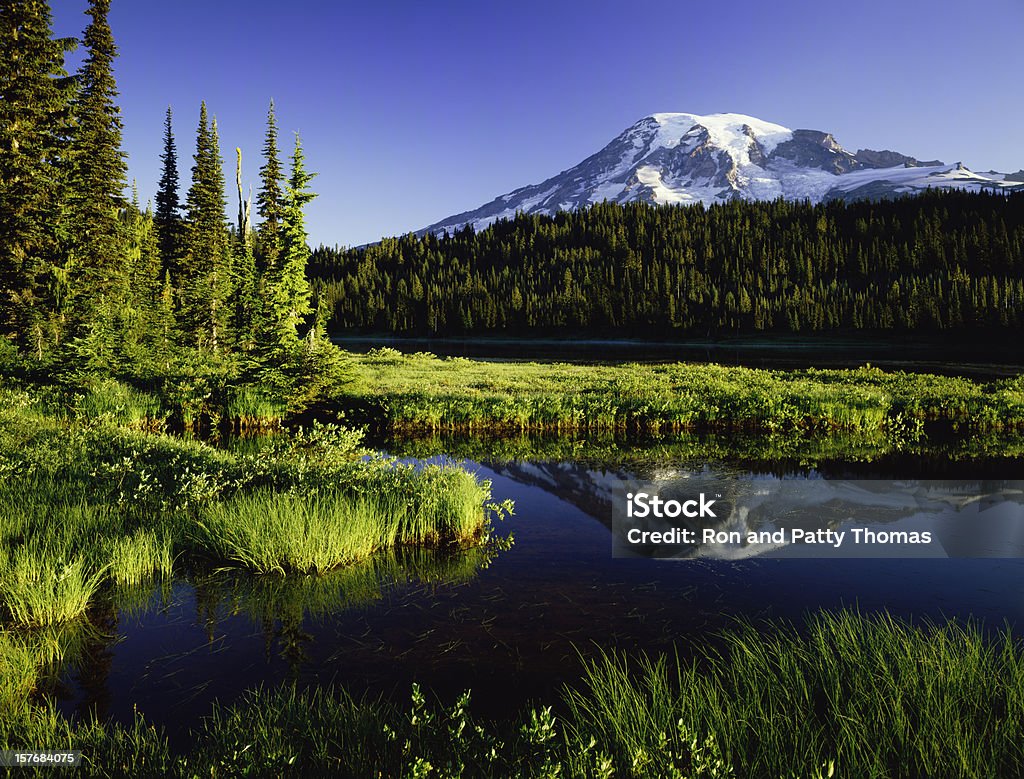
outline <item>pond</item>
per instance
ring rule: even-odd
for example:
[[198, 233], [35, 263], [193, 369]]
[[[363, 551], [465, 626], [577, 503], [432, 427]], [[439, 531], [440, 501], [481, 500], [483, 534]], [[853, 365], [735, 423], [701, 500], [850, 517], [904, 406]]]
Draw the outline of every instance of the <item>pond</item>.
[[[286, 582], [280, 579], [197, 573], [101, 609], [93, 618], [110, 635], [85, 641], [55, 694], [65, 714], [92, 712], [128, 723], [137, 709], [179, 739], [219, 700], [229, 703], [250, 688], [294, 681], [302, 685], [341, 685], [355, 694], [406, 701], [413, 680], [448, 701], [465, 688], [472, 689], [474, 709], [482, 716], [510, 715], [531, 700], [554, 702], [556, 687], [578, 679], [580, 659], [604, 650], [687, 653], [687, 647], [715, 641], [717, 633], [742, 618], [800, 620], [810, 610], [849, 606], [916, 619], [978, 618], [994, 629], [1008, 624], [1019, 633], [1024, 629], [1024, 559], [689, 559], [681, 560], [615, 559], [612, 554], [610, 494], [621, 480], [684, 475], [696, 468], [735, 480], [813, 480], [858, 477], [905, 479], [909, 475], [897, 459], [870, 464], [834, 462], [807, 469], [787, 463], [698, 463], [665, 459], [664, 449], [645, 459], [634, 451], [629, 465], [563, 457], [468, 461], [466, 466], [493, 482], [493, 496], [515, 500], [515, 515], [498, 525], [498, 536], [515, 535], [511, 549], [448, 554], [403, 550], [327, 577]], [[946, 464], [928, 477], [977, 479], [977, 465]], [[1011, 478], [1022, 472], [1020, 461], [1006, 460], [987, 464], [985, 476]], [[415, 442], [406, 444], [402, 455], [415, 454]]]

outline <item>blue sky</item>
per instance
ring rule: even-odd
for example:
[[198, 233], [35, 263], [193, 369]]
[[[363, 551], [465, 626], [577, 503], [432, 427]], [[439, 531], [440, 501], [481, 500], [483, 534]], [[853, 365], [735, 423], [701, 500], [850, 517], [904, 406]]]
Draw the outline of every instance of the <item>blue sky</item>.
[[[645, 114], [668, 111], [745, 113], [790, 127], [830, 130], [846, 148], [890, 148], [928, 160], [961, 161], [973, 169], [1024, 169], [1024, 4], [1021, 0], [809, 2], [698, 2], [517, 0], [513, 2], [353, 2], [322, 0], [179, 0], [163, 3], [114, 0], [110, 19], [120, 51], [117, 69], [130, 170], [145, 202], [156, 192], [164, 109], [173, 106], [184, 193], [188, 183], [200, 100], [217, 116], [229, 182], [234, 182], [234, 146], [243, 147], [247, 180], [255, 186], [268, 101], [275, 98], [284, 143], [300, 130], [319, 197], [308, 209], [312, 243], [354, 245], [413, 230], [575, 165]], [[87, 22], [85, 0], [54, 1], [56, 33], [78, 36]], [[228, 213], [237, 207], [231, 190]]]

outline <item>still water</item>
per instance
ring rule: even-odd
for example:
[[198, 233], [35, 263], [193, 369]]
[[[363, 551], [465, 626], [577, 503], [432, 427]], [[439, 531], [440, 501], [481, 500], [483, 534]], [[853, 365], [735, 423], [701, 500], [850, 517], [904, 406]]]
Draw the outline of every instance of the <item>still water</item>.
[[[325, 579], [292, 583], [273, 578], [196, 574], [176, 581], [130, 603], [111, 606], [101, 621], [112, 638], [92, 641], [73, 663], [57, 696], [63, 711], [131, 721], [135, 707], [177, 739], [209, 712], [212, 701], [231, 702], [248, 689], [293, 681], [303, 685], [338, 685], [356, 694], [406, 701], [413, 680], [448, 701], [465, 688], [472, 689], [474, 709], [482, 716], [510, 715], [531, 700], [554, 702], [559, 685], [577, 680], [581, 659], [602, 650], [688, 653], [690, 647], [716, 641], [716, 634], [740, 618], [800, 620], [810, 610], [851, 606], [866, 612], [882, 610], [913, 619], [971, 618], [1024, 633], [1024, 559], [681, 559], [615, 559], [612, 554], [610, 495], [617, 481], [683, 472], [694, 465], [665, 462], [622, 468], [588, 462], [527, 460], [466, 463], [493, 484], [493, 496], [515, 500], [515, 515], [498, 525], [498, 536], [514, 535], [513, 547], [487, 555], [476, 550], [451, 556], [408, 549]], [[835, 469], [786, 471], [719, 464], [711, 467], [739, 479], [835, 479]], [[1003, 462], [1004, 472], [1021, 473], [1020, 463]]]

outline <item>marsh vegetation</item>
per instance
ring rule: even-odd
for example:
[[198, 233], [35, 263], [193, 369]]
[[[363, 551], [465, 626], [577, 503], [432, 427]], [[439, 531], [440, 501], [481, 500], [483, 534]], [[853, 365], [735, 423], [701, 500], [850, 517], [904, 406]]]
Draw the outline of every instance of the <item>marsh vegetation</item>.
[[695, 363], [591, 365], [556, 363], [484, 362], [458, 358], [440, 359], [429, 353], [404, 354], [388, 347], [351, 358], [353, 381], [346, 390], [347, 401], [364, 421], [402, 431], [575, 431], [628, 431], [652, 433], [699, 430], [798, 431], [811, 430], [885, 434], [894, 439], [913, 443], [930, 427], [943, 425], [968, 434], [1024, 427], [1024, 380], [1018, 377], [983, 384], [962, 378], [879, 370], [868, 366], [852, 370], [822, 370], [778, 371]]

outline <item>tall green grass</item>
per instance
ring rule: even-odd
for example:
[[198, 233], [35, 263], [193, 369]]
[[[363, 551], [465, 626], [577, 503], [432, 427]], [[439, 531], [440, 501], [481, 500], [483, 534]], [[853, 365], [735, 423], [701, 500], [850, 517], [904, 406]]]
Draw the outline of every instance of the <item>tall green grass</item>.
[[92, 381], [78, 400], [75, 409], [76, 414], [81, 418], [94, 421], [102, 420], [121, 424], [134, 425], [145, 423], [162, 423], [164, 415], [159, 398], [149, 393], [144, 392], [111, 378]]
[[489, 497], [486, 486], [461, 469], [429, 467], [419, 471], [403, 470], [412, 475], [417, 489], [410, 491], [395, 489], [398, 480], [388, 480], [386, 471], [380, 474], [385, 478], [356, 495], [339, 491], [304, 493], [278, 493], [264, 489], [243, 493], [206, 507], [190, 532], [195, 546], [215, 559], [262, 573], [313, 573], [326, 571], [362, 560], [378, 551], [406, 544], [435, 545], [467, 543], [481, 537], [486, 526], [483, 505]]
[[462, 358], [439, 359], [428, 354], [403, 355], [393, 350], [378, 350], [367, 355], [351, 355], [355, 379], [346, 391], [351, 412], [368, 422], [400, 430], [524, 431], [529, 430], [637, 430], [653, 433], [698, 429], [887, 431], [900, 444], [914, 443], [927, 422], [946, 422], [972, 431], [1012, 429], [1024, 426], [1024, 380], [1018, 378], [983, 385], [961, 378], [884, 371], [868, 367], [851, 370], [764, 370], [708, 364], [650, 364], [594, 365], [478, 362]]
[[45, 546], [27, 545], [15, 548], [0, 571], [0, 603], [13, 623], [26, 627], [44, 627], [76, 619], [84, 613], [99, 587], [103, 577], [103, 570], [92, 569], [84, 557], [67, 558]]
[[[785, 626], [759, 628], [747, 623], [726, 634], [722, 650], [701, 652], [695, 662], [670, 664], [665, 660], [606, 655], [587, 666], [584, 685], [566, 694], [578, 742], [595, 738], [610, 749], [618, 765], [640, 764], [656, 755], [664, 738], [670, 745], [681, 721], [689, 731], [713, 737], [725, 763], [736, 768], [738, 776], [786, 776], [834, 763], [841, 776], [960, 777], [1020, 775], [1024, 765], [1024, 647], [1007, 633], [988, 638], [977, 625], [910, 626], [885, 615], [868, 617], [849, 611], [812, 616], [804, 633]], [[653, 763], [639, 775], [661, 775], [666, 766]]]
[[319, 495], [277, 494], [263, 489], [209, 506], [195, 526], [194, 537], [197, 546], [218, 560], [248, 568], [258, 573], [315, 573], [355, 562], [394, 542], [400, 517], [397, 505], [356, 499], [341, 495], [323, 496]]
[[229, 393], [226, 406], [226, 416], [238, 430], [258, 430], [279, 428], [286, 415], [287, 404], [270, 396], [267, 392], [252, 386], [242, 386]]
[[174, 560], [174, 538], [167, 532], [158, 532], [152, 529], [140, 528], [130, 536], [116, 537], [109, 545], [109, 556], [108, 573], [111, 580], [119, 586], [135, 587], [151, 581], [155, 578], [167, 579], [172, 575]]
[[9, 631], [0, 629], [0, 711], [8, 713], [21, 712], [27, 705], [30, 694], [34, 691], [36, 683], [36, 661], [30, 650]]

